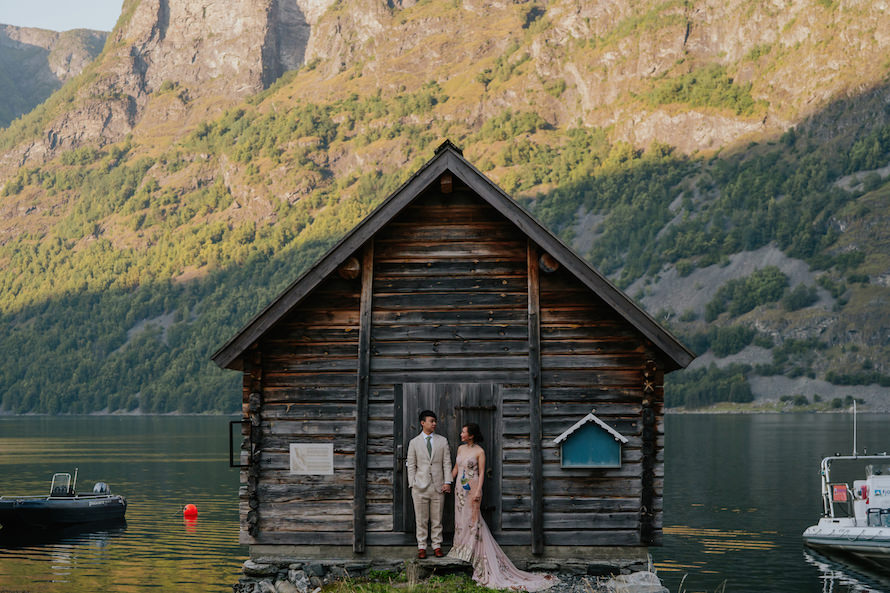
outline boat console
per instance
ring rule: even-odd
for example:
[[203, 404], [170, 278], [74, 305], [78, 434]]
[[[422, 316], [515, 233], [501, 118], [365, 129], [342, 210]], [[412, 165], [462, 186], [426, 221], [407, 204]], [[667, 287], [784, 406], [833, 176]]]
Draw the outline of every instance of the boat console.
[[867, 465], [866, 470], [866, 480], [854, 480], [853, 489], [855, 518], [858, 525], [865, 525], [873, 527], [890, 527], [890, 473], [885, 468], [876, 470], [873, 465]]
[[51, 497], [61, 497], [74, 496], [75, 492], [71, 484], [71, 475], [68, 473], [57, 473], [53, 475], [50, 494]]

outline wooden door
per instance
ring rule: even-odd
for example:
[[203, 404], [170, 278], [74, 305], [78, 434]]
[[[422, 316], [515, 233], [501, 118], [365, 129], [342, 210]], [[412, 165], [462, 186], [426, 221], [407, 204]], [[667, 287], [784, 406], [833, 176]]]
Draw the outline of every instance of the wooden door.
[[500, 395], [498, 386], [490, 384], [460, 384], [448, 386], [459, 390], [455, 414], [455, 437], [454, 442], [455, 458], [457, 446], [461, 442], [459, 435], [461, 428], [466, 424], [472, 422], [478, 424], [484, 440], [482, 444], [486, 457], [486, 464], [481, 509], [483, 517], [492, 532], [500, 532], [501, 500], [501, 462], [500, 423]]
[[[419, 412], [429, 409], [436, 413], [438, 422], [437, 433], [446, 437], [449, 441], [451, 460], [454, 461], [460, 441], [459, 432], [465, 422], [477, 422], [485, 438], [484, 446], [488, 462], [483, 489], [482, 509], [484, 518], [492, 531], [499, 531], [501, 502], [500, 489], [500, 436], [499, 391], [496, 385], [486, 384], [428, 383], [414, 383], [396, 386], [395, 394], [394, 432], [397, 451], [394, 469], [394, 530], [413, 534], [415, 530], [415, 519], [411, 492], [407, 485], [407, 472], [405, 468], [408, 442], [420, 433]], [[454, 497], [446, 494], [443, 521], [446, 537], [449, 541], [453, 533], [454, 517]]]

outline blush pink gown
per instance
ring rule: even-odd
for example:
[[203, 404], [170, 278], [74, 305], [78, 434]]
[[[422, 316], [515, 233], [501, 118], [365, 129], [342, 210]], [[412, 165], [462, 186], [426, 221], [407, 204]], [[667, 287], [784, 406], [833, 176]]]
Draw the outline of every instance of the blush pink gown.
[[470, 491], [463, 487], [465, 483], [475, 490], [479, 480], [477, 463], [475, 455], [468, 455], [464, 452], [459, 452], [456, 462], [458, 470], [454, 486], [455, 490], [455, 530], [453, 546], [447, 556], [470, 562], [474, 568], [473, 579], [479, 584], [492, 589], [507, 589], [515, 591], [540, 591], [551, 587], [560, 581], [552, 575], [543, 575], [522, 571], [516, 568], [498, 545], [481, 516], [479, 505], [470, 501]]

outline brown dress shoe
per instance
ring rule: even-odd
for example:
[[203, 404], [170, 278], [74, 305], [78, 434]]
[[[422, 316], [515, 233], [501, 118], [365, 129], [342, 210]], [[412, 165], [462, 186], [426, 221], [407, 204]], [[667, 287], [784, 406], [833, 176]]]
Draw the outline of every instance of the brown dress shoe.
[[417, 555], [418, 559], [426, 559], [427, 556], [426, 551], [425, 549], [419, 549]]
[[440, 558], [444, 556], [444, 554], [441, 549], [442, 548], [436, 548], [434, 551], [434, 553], [435, 557]]

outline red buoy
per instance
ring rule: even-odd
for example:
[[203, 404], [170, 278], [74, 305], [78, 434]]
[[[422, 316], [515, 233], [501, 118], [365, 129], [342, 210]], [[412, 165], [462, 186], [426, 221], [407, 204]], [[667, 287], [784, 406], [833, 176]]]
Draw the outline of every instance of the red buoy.
[[186, 504], [183, 510], [183, 517], [196, 517], [198, 513], [197, 508], [194, 504]]

